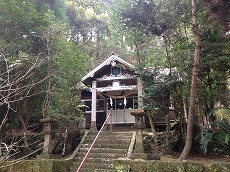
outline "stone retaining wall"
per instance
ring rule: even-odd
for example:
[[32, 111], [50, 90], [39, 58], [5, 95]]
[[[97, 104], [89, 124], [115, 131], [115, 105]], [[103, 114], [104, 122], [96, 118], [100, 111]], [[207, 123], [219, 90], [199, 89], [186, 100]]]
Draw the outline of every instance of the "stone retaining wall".
[[[211, 163], [197, 163], [186, 161], [175, 161], [171, 162], [165, 161], [145, 161], [140, 159], [136, 160], [123, 159], [121, 160], [115, 160], [114, 165], [114, 171], [117, 172], [230, 172], [230, 162], [222, 163], [213, 162]], [[72, 164], [72, 160], [54, 160], [51, 159], [47, 160], [26, 160], [16, 164], [10, 165], [10, 162], [5, 162], [0, 164], [0, 172], [68, 172]], [[2, 166], [11, 165], [6, 167]]]
[[114, 171], [119, 172], [229, 172], [230, 170], [230, 162], [226, 163], [219, 163], [215, 162], [211, 163], [197, 163], [185, 161], [176, 161], [172, 162], [164, 161], [156, 161], [158, 160], [152, 161], [134, 160], [128, 160], [123, 159], [125, 160], [116, 160], [115, 162]]
[[10, 162], [8, 162], [0, 163], [0, 172], [68, 172], [72, 162], [71, 160], [55, 160], [50, 159], [46, 160], [27, 160], [17, 163], [13, 164]]

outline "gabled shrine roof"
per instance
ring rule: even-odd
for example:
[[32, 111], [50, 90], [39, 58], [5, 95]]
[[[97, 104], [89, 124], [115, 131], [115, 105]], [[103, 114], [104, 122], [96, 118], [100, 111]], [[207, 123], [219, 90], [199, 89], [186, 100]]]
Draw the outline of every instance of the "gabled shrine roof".
[[135, 66], [128, 62], [124, 60], [119, 57], [114, 53], [112, 53], [106, 60], [96, 67], [86, 75], [82, 78], [82, 82], [83, 82], [90, 78], [93, 78], [97, 72], [101, 70], [102, 68], [111, 64], [111, 62], [116, 61], [114, 62], [118, 62], [130, 68], [134, 68]]

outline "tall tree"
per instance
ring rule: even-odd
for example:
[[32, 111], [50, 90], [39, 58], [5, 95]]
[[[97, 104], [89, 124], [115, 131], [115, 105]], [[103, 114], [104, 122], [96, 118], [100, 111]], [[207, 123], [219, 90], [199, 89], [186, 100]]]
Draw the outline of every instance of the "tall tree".
[[198, 75], [199, 64], [200, 54], [200, 39], [198, 22], [197, 13], [197, 5], [196, 0], [193, 0], [191, 1], [192, 5], [192, 9], [193, 27], [193, 31], [195, 39], [195, 50], [193, 62], [192, 75], [192, 79], [190, 93], [189, 105], [189, 109], [187, 125], [187, 129], [186, 142], [182, 153], [179, 158], [179, 160], [183, 160], [187, 158], [189, 154], [192, 147], [193, 137], [193, 130], [195, 111], [195, 106], [197, 95], [197, 87], [198, 79], [197, 81]]
[[[0, 19], [1, 24], [0, 33], [0, 110], [1, 114], [0, 119], [0, 142], [5, 144], [10, 143], [9, 140], [2, 140], [2, 138], [13, 139], [21, 141], [23, 137], [25, 146], [31, 146], [30, 142], [30, 136], [27, 135], [28, 129], [38, 131], [39, 120], [42, 116], [42, 109], [45, 115], [53, 113], [54, 109], [61, 114], [67, 113], [57, 106], [59, 100], [55, 97], [53, 93], [60, 94], [56, 97], [62, 97], [64, 90], [69, 93], [73, 83], [66, 86], [62, 82], [66, 82], [67, 79], [63, 76], [66, 71], [65, 76], [69, 76], [68, 81], [70, 83], [75, 79], [79, 80], [83, 72], [84, 62], [83, 58], [86, 57], [81, 54], [71, 41], [68, 41], [66, 36], [68, 25], [66, 18], [66, 13], [64, 0], [45, 0], [41, 1], [33, 0], [22, 2], [18, 0], [10, 1], [6, 1], [0, 0], [0, 10], [1, 12]], [[23, 130], [23, 135], [19, 134], [16, 138], [10, 131]], [[65, 94], [65, 100], [73, 98], [73, 94]], [[71, 63], [74, 63], [76, 69], [67, 70]], [[70, 63], [68, 64], [62, 63], [58, 64], [57, 60]], [[55, 86], [57, 86], [63, 92], [58, 92]], [[72, 113], [77, 116], [77, 112], [73, 110]], [[72, 105], [68, 109], [75, 107], [71, 101]], [[18, 152], [22, 155], [27, 152]], [[45, 100], [45, 104], [41, 103]], [[9, 137], [5, 137], [7, 133]], [[55, 91], [51, 90], [55, 88]], [[8, 133], [4, 132], [9, 131]]]

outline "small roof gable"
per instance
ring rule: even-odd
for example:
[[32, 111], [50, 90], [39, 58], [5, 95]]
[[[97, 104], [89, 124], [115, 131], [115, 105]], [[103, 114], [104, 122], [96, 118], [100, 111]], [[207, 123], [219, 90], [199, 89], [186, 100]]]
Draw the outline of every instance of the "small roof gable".
[[96, 72], [103, 68], [104, 67], [111, 64], [111, 62], [116, 61], [117, 61], [126, 66], [130, 68], [134, 68], [135, 66], [128, 62], [124, 60], [119, 57], [114, 53], [113, 52], [111, 56], [110, 56], [103, 62], [95, 68], [82, 78], [82, 82], [86, 81], [89, 78], [93, 78]]

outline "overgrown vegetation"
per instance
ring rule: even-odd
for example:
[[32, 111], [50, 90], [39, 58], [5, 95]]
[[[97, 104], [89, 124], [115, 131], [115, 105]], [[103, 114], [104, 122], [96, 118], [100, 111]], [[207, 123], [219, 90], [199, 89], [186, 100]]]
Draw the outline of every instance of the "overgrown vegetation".
[[202, 147], [201, 147], [205, 154], [209, 153], [210, 154], [225, 155], [229, 155], [230, 151], [229, 147], [230, 139], [230, 124], [228, 120], [226, 119], [221, 119], [223, 120], [218, 120], [212, 123], [211, 124], [211, 128], [206, 128], [201, 134], [200, 142]]

